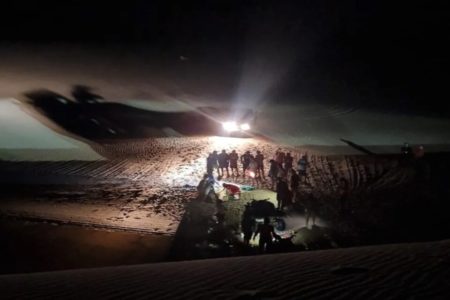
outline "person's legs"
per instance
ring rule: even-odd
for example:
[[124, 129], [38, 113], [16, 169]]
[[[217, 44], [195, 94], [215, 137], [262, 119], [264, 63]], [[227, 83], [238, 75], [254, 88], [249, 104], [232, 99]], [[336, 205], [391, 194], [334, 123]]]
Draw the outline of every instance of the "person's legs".
[[259, 253], [264, 253], [265, 243], [265, 241], [260, 238], [259, 243]]
[[273, 244], [271, 239], [268, 239], [266, 242], [266, 247], [265, 252], [267, 253], [272, 251], [273, 249]]

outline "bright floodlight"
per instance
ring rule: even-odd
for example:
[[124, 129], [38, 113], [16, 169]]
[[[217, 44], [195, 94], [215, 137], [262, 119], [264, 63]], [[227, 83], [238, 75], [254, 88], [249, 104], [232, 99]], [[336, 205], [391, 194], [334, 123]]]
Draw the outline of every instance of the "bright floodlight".
[[250, 129], [250, 125], [247, 123], [243, 124], [241, 124], [240, 127], [241, 130], [245, 131]]
[[224, 122], [222, 125], [224, 130], [230, 132], [236, 131], [240, 129], [239, 128], [238, 125], [234, 122]]

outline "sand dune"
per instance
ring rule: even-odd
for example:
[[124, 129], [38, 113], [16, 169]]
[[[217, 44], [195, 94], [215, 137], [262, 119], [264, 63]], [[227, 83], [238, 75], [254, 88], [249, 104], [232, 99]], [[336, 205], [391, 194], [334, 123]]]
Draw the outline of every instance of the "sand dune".
[[[67, 220], [73, 223], [92, 224], [103, 227], [120, 228], [127, 228], [141, 231], [173, 234], [184, 211], [184, 204], [196, 197], [192, 193], [205, 171], [207, 154], [215, 150], [236, 150], [241, 154], [249, 149], [252, 153], [260, 149], [266, 157], [266, 173], [268, 169], [268, 161], [280, 146], [270, 142], [253, 138], [205, 137], [185, 137], [181, 138], [153, 138], [116, 141], [106, 141], [93, 145], [93, 149], [108, 160], [96, 161], [60, 161], [16, 162], [0, 161], [2, 182], [33, 184], [29, 188], [21, 186], [21, 196], [14, 190], [14, 186], [7, 188], [0, 205], [1, 212], [8, 215], [32, 217], [58, 221]], [[311, 154], [308, 184], [302, 186], [302, 191], [313, 191], [326, 198], [335, 199], [338, 195], [339, 179], [344, 178], [348, 181], [350, 191], [355, 192], [369, 190], [373, 192], [394, 187], [408, 182], [413, 179], [413, 173], [408, 173], [398, 165], [396, 158], [379, 156], [375, 157], [357, 156], [337, 156], [331, 157]], [[223, 179], [242, 184], [257, 184], [262, 188], [270, 188], [269, 179], [257, 183], [248, 178], [235, 177]], [[304, 149], [281, 147], [285, 151], [291, 151], [296, 160]], [[123, 215], [122, 209], [131, 211], [130, 215]], [[17, 201], [20, 197], [24, 201]]]
[[89, 299], [447, 299], [450, 292], [450, 279], [449, 256], [450, 240], [440, 242], [391, 245], [260, 256], [254, 257], [241, 257], [145, 265], [129, 266], [16, 275], [0, 276], [0, 292], [3, 299], [57, 298], [74, 299], [84, 298]]

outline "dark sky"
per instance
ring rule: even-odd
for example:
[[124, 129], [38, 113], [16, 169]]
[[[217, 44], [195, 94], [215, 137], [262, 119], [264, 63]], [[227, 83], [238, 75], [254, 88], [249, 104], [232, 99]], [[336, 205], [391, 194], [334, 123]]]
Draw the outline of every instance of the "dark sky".
[[419, 109], [439, 111], [448, 108], [444, 101], [449, 97], [448, 88], [450, 13], [448, 1], [421, 1], [419, 5], [412, 1], [294, 1], [290, 4], [284, 1], [161, 1], [134, 0], [115, 4], [104, 1], [67, 0], [54, 3], [47, 1], [16, 1], [2, 1], [2, 17], [0, 21], [0, 36], [3, 43], [40, 44], [69, 43], [87, 45], [115, 44], [125, 48], [147, 45], [162, 53], [182, 53], [207, 61], [211, 57], [226, 58], [242, 64], [257, 57], [270, 63], [273, 57], [279, 55], [286, 66], [281, 81], [268, 92], [271, 96], [289, 100], [300, 96], [320, 99], [325, 102], [329, 99], [337, 99], [364, 102], [374, 106], [378, 105], [398, 107], [412, 106]]

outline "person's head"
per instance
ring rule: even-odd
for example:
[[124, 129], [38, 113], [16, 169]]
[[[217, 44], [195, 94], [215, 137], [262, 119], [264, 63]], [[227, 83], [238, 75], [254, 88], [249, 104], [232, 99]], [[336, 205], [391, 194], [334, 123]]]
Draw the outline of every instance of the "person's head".
[[271, 164], [275, 163], [276, 162], [272, 159], [270, 159], [269, 162]]
[[291, 156], [291, 153], [289, 152], [288, 151], [287, 156]]
[[236, 150], [232, 150], [232, 153], [236, 153]]
[[257, 154], [261, 154], [261, 151], [257, 150], [256, 152]]
[[206, 172], [203, 176], [203, 179], [207, 179], [209, 176]]
[[226, 153], [226, 152], [223, 148], [222, 153]]
[[250, 151], [246, 151], [245, 154], [250, 154]]
[[217, 154], [217, 151], [215, 150], [214, 149], [213, 154]]
[[270, 218], [268, 217], [264, 217], [264, 224], [270, 224]]

